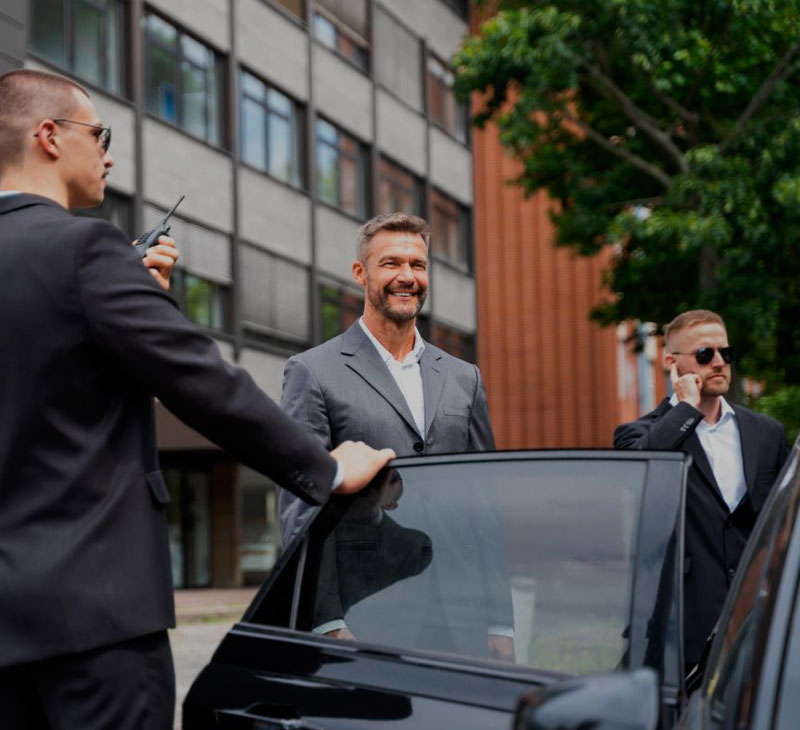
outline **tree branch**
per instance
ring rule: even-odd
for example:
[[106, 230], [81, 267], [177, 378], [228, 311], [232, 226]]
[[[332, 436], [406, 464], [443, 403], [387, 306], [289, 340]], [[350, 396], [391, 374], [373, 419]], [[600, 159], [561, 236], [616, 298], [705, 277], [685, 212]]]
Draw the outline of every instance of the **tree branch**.
[[579, 58], [579, 63], [586, 69], [590, 77], [606, 90], [619, 103], [622, 110], [631, 121], [661, 147], [674, 163], [680, 172], [685, 173], [689, 171], [689, 166], [684, 154], [659, 126], [659, 121], [640, 108], [609, 78], [602, 73], [598, 67]]
[[667, 189], [671, 186], [672, 180], [664, 171], [623, 147], [615, 145], [580, 119], [566, 112], [563, 119], [575, 125], [584, 133], [586, 137], [611, 154], [620, 158], [658, 181]]
[[753, 97], [744, 111], [737, 120], [730, 134], [720, 147], [720, 152], [723, 153], [740, 133], [750, 119], [769, 97], [777, 84], [792, 70], [792, 63], [800, 51], [800, 41], [787, 50], [776, 66]]

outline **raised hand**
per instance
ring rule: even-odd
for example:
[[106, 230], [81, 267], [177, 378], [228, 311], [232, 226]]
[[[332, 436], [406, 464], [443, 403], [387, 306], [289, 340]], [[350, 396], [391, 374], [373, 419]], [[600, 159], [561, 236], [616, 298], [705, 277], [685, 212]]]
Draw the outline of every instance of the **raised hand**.
[[673, 389], [679, 401], [688, 403], [696, 408], [699, 408], [701, 401], [702, 378], [695, 373], [687, 373], [681, 376], [678, 375], [676, 363], [673, 363], [670, 370], [670, 376]]

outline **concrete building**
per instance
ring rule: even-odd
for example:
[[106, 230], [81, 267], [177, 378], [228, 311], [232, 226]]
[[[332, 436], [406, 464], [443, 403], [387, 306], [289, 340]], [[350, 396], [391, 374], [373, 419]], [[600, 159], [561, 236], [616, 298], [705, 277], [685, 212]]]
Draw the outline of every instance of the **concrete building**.
[[[421, 327], [428, 339], [465, 358], [475, 357], [476, 299], [472, 246], [473, 164], [466, 110], [454, 102], [448, 63], [467, 27], [467, 0], [4, 0], [0, 9], [0, 72], [21, 66], [51, 70], [70, 76], [88, 88], [104, 122], [112, 127], [114, 164], [106, 203], [96, 212], [115, 221], [133, 237], [154, 224], [182, 193], [186, 195], [171, 229], [183, 252], [174, 280], [174, 295], [185, 313], [217, 340], [226, 358], [246, 368], [271, 396], [279, 398], [285, 357], [334, 335], [353, 322], [361, 307], [361, 294], [349, 277], [358, 223], [378, 212], [401, 210], [423, 214], [433, 225], [431, 292]], [[211, 446], [158, 405], [158, 422], [162, 464], [172, 497], [169, 512], [174, 577], [178, 587], [231, 586], [260, 580], [279, 552], [274, 485]]]

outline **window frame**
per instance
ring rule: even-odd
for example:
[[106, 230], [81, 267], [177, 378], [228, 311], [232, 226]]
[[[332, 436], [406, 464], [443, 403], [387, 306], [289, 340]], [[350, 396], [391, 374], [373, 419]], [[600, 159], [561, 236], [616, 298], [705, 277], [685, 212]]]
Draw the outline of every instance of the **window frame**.
[[[359, 296], [354, 288], [323, 282], [318, 283], [319, 291], [320, 310], [318, 314], [320, 321], [320, 332], [324, 342], [342, 333], [360, 318], [363, 312], [364, 300], [363, 296]], [[325, 322], [323, 309], [326, 305], [333, 305], [337, 307], [338, 332], [329, 336], [325, 333]], [[347, 313], [356, 315], [352, 321], [348, 321]], [[349, 302], [345, 299], [350, 296]]]
[[[305, 124], [306, 114], [305, 108], [299, 101], [279, 87], [263, 78], [243, 65], [239, 65], [239, 113], [240, 117], [239, 144], [239, 158], [240, 162], [280, 182], [299, 190], [306, 191], [308, 187], [306, 171], [307, 167], [306, 161], [307, 157]], [[294, 165], [296, 180], [283, 178], [270, 171], [270, 114], [289, 122], [293, 136], [293, 149], [297, 156]], [[246, 159], [244, 153], [245, 136], [244, 131], [244, 108], [245, 100], [259, 105], [265, 113], [263, 135], [265, 166], [261, 167]], [[291, 116], [287, 118], [278, 110], [271, 107], [269, 101], [269, 90], [277, 92], [289, 100], [292, 110]], [[265, 97], [263, 102], [246, 92], [244, 80], [245, 74], [263, 85], [265, 89]]]
[[[144, 73], [144, 110], [148, 115], [177, 129], [193, 138], [213, 147], [225, 149], [228, 141], [226, 125], [226, 96], [224, 83], [226, 58], [218, 49], [188, 30], [184, 26], [149, 6], [143, 11]], [[210, 137], [209, 130], [212, 120], [209, 86], [206, 85], [204, 109], [205, 115], [204, 125], [206, 134], [200, 137], [186, 126], [184, 116], [184, 86], [182, 65], [184, 61], [197, 70], [204, 70], [185, 57], [182, 44], [183, 37], [187, 37], [192, 41], [204, 47], [213, 57], [213, 88], [216, 99], [215, 105], [216, 118], [213, 123], [216, 128], [215, 138]], [[175, 121], [165, 118], [150, 107], [152, 60], [151, 50], [154, 46], [174, 58], [174, 69], [173, 80], [175, 87]], [[148, 21], [151, 16], [172, 27], [176, 35], [174, 49], [154, 39], [148, 27]]]
[[[366, 218], [370, 209], [370, 194], [371, 194], [368, 146], [357, 137], [342, 128], [322, 115], [317, 114], [314, 127], [315, 155], [315, 197], [318, 202], [330, 206], [344, 214], [359, 220]], [[319, 149], [321, 145], [336, 152], [336, 195], [337, 199], [335, 203], [322, 196], [320, 192], [320, 166], [318, 162]], [[339, 159], [343, 156], [354, 162], [359, 176], [358, 183], [358, 210], [354, 212], [346, 209], [342, 203], [342, 166]], [[320, 122], [328, 125], [337, 131], [337, 142], [334, 144], [319, 136], [319, 126]], [[358, 153], [355, 157], [347, 151], [342, 149], [342, 135], [357, 145]]]
[[[309, 34], [313, 40], [361, 72], [369, 75], [371, 71], [370, 56], [370, 42], [339, 19], [330, 10], [316, 3], [309, 21]], [[318, 32], [317, 19], [330, 26], [333, 33], [333, 43], [328, 43]], [[342, 47], [343, 41], [349, 43], [357, 52], [350, 56]]]
[[[683, 670], [682, 642], [677, 627], [682, 626], [683, 595], [682, 542], [689, 458], [681, 452], [586, 450], [559, 450], [467, 453], [398, 458], [389, 465], [397, 468], [454, 464], [519, 461], [644, 461], [647, 466], [640, 511], [629, 614], [630, 645], [625, 659], [633, 666], [660, 666], [664, 704], [675, 711], [685, 693]], [[304, 527], [286, 547], [281, 558], [245, 613], [241, 623], [267, 635], [285, 636], [291, 634], [302, 638], [304, 642], [326, 642], [325, 646], [339, 646], [328, 639], [297, 629], [298, 622], [308, 624], [308, 609], [300, 606], [301, 598], [313, 602], [317, 583], [313, 569], [326, 538], [358, 495], [334, 496], [326, 505], [313, 507]], [[448, 664], [474, 668], [484, 664], [494, 670], [529, 673], [541, 670], [521, 665], [500, 665], [471, 657], [446, 654]], [[439, 662], [441, 655], [411, 649], [401, 651], [404, 657], [415, 664], [429, 660]], [[356, 640], [351, 648], [386, 652], [388, 647], [380, 644], [360, 644]], [[670, 598], [666, 607], [656, 601], [662, 594]], [[389, 647], [390, 652], [398, 652], [397, 647]]]
[[[129, 0], [109, 0], [105, 3], [98, 0], [61, 0], [61, 41], [63, 49], [63, 60], [57, 60], [34, 46], [35, 7], [33, 2], [28, 2], [28, 16], [27, 49], [33, 56], [67, 72], [83, 82], [110, 94], [130, 100], [130, 76], [129, 51], [132, 43], [131, 30], [131, 8]], [[97, 81], [82, 74], [75, 68], [76, 43], [75, 38], [75, 7], [80, 3], [102, 13], [102, 50], [99, 60], [101, 81]], [[109, 40], [107, 29], [106, 17], [110, 5], [114, 5], [116, 9], [115, 30], [117, 35], [118, 49], [115, 58], [119, 64], [117, 69], [109, 69]], [[117, 89], [107, 84], [112, 73], [116, 76]]]
[[[197, 275], [178, 265], [173, 270], [169, 293], [182, 313], [195, 324], [204, 330], [216, 334], [232, 334], [232, 310], [231, 305], [232, 287]], [[210, 311], [214, 310], [214, 305], [218, 303], [220, 315], [220, 327], [195, 319], [189, 310], [188, 293], [186, 282], [189, 278], [202, 282], [210, 287], [214, 298], [210, 304]]]
[[[472, 237], [472, 218], [471, 209], [463, 204], [455, 198], [437, 188], [432, 188], [429, 203], [429, 218], [432, 232], [431, 239], [431, 258], [437, 262], [461, 272], [470, 274], [474, 273], [474, 247]], [[447, 255], [440, 254], [442, 244], [437, 242], [441, 239], [437, 234], [436, 222], [438, 217], [443, 215], [452, 221], [453, 219], [441, 203], [453, 204], [458, 210], [459, 215], [456, 222], [458, 229], [459, 260], [455, 261]], [[443, 199], [437, 202], [437, 198]]]
[[[426, 115], [432, 125], [459, 143], [467, 147], [471, 147], [471, 135], [469, 106], [468, 102], [459, 102], [456, 98], [452, 87], [453, 80], [448, 81], [448, 77], [454, 77], [454, 73], [450, 65], [442, 60], [439, 56], [429, 51], [425, 60], [425, 82], [426, 92], [425, 105]], [[443, 89], [442, 103], [446, 106], [448, 97], [452, 98], [454, 110], [453, 129], [449, 128], [446, 117], [447, 109], [443, 107], [441, 117], [434, 114], [434, 87]], [[436, 73], [431, 69], [432, 65], [438, 66], [442, 73]]]
[[[377, 189], [378, 198], [377, 213], [387, 213], [399, 211], [419, 216], [424, 218], [424, 187], [420, 178], [414, 173], [382, 153], [379, 158]], [[399, 207], [395, 206], [388, 210], [382, 210], [382, 199], [381, 185], [383, 181], [387, 181], [391, 189], [392, 200], [396, 201], [398, 189], [410, 194], [412, 199], [412, 211], [402, 211]], [[400, 177], [404, 175], [411, 178], [411, 187], [406, 187]], [[384, 164], [391, 168], [391, 174], [387, 174], [384, 170]]]

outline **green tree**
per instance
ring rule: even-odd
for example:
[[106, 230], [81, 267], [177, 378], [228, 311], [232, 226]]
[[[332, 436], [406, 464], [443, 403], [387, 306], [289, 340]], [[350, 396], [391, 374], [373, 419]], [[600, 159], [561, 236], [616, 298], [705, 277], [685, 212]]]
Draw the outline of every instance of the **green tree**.
[[516, 181], [528, 194], [544, 188], [556, 202], [553, 211], [557, 242], [588, 256], [609, 245], [616, 252], [605, 279], [611, 295], [592, 315], [607, 324], [632, 318], [664, 324], [682, 309], [702, 307], [721, 311], [741, 358], [741, 371], [766, 377], [772, 383], [800, 383], [800, 92], [798, 81], [800, 0], [498, 0], [492, 4], [496, 14], [482, 22], [478, 34], [466, 39], [455, 59], [457, 93], [464, 99], [476, 91], [482, 101], [474, 121], [479, 126], [496, 122], [504, 148], [522, 164]]

